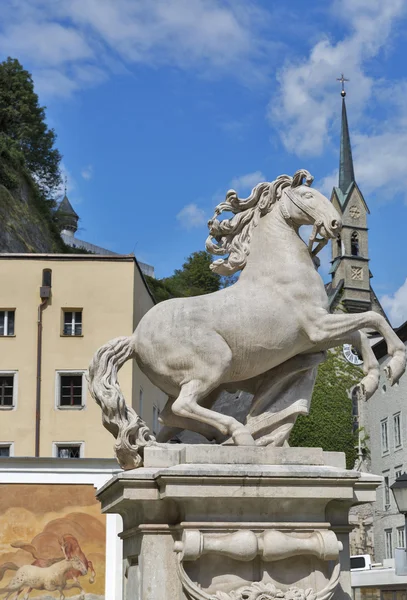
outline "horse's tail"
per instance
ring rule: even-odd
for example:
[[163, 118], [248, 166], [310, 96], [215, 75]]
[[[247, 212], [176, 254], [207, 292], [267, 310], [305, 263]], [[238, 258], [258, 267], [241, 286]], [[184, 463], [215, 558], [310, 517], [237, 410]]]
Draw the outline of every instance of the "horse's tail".
[[112, 340], [100, 348], [93, 357], [88, 372], [88, 380], [90, 393], [102, 409], [102, 422], [106, 429], [116, 438], [115, 448], [116, 458], [124, 470], [140, 467], [143, 459], [142, 455], [144, 446], [155, 441], [146, 424], [131, 407], [127, 406], [118, 382], [117, 375], [119, 370], [127, 360], [134, 357], [134, 338], [123, 336]]
[[[12, 570], [16, 571], [20, 568], [14, 563], [10, 562], [3, 563], [5, 564], [0, 565], [0, 580], [3, 578], [4, 574], [7, 570]], [[0, 594], [1, 592], [3, 590], [0, 590]]]
[[41, 559], [38, 555], [37, 550], [34, 545], [28, 543], [23, 541], [17, 541], [10, 544], [13, 548], [18, 548], [23, 550], [29, 553], [33, 556], [34, 559]]

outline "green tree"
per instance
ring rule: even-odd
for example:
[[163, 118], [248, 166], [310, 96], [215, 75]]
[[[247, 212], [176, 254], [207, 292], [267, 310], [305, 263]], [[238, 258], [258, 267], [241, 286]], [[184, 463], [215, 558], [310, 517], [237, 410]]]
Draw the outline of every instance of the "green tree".
[[22, 67], [18, 60], [10, 58], [0, 63], [0, 135], [12, 153], [20, 152], [24, 159], [25, 165], [35, 179], [45, 197], [49, 197], [60, 183], [60, 171], [59, 167], [61, 159], [59, 151], [54, 147], [56, 135], [53, 129], [49, 129], [45, 121], [45, 108], [39, 105], [38, 97], [34, 90], [34, 86], [31, 74]]
[[185, 296], [193, 296], [210, 293], [219, 290], [221, 282], [221, 277], [209, 269], [212, 261], [211, 255], [206, 251], [199, 251], [191, 254], [183, 265], [181, 269], [177, 269], [171, 277], [164, 280], [169, 289], [173, 291], [174, 295]]
[[350, 396], [350, 390], [364, 377], [361, 369], [349, 363], [343, 358], [340, 347], [328, 352], [327, 360], [319, 366], [318, 372], [311, 403], [310, 415], [298, 417], [289, 439], [290, 446], [307, 447], [321, 447], [326, 451], [338, 451], [345, 452], [347, 468], [353, 468], [357, 455], [357, 433], [354, 429], [352, 413], [352, 400]]
[[191, 254], [183, 265], [181, 269], [175, 270], [173, 276], [159, 280], [147, 277], [148, 284], [157, 302], [176, 297], [184, 297], [201, 295], [217, 291], [223, 286], [222, 278], [217, 274], [210, 270], [210, 266], [212, 261], [211, 255], [206, 251], [198, 251]]

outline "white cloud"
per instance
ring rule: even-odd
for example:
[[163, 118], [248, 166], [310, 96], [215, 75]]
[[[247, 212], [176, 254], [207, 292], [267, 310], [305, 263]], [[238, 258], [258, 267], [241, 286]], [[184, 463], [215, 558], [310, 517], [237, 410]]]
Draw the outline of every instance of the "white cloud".
[[[73, 0], [67, 2], [49, 2], [45, 0], [3, 0], [0, 28], [0, 53], [18, 56], [23, 62], [27, 61], [41, 83], [40, 91], [45, 94], [71, 95], [80, 85], [94, 85], [110, 71], [116, 70], [117, 62], [128, 65], [141, 63], [151, 66], [171, 65], [183, 69], [193, 68], [206, 75], [227, 73], [244, 80], [261, 80], [269, 68], [265, 60], [262, 67], [255, 64], [255, 59], [264, 55], [267, 47], [259, 31], [268, 27], [269, 14], [253, 4], [249, 5], [243, 0], [236, 0], [232, 3], [221, 0], [115, 0]], [[41, 70], [47, 70], [47, 77], [41, 78]], [[54, 75], [57, 81], [54, 85], [50, 80]]]
[[[353, 154], [356, 180], [366, 198], [374, 194], [382, 202], [390, 201], [396, 194], [402, 194], [407, 201], [407, 191], [404, 184], [405, 174], [407, 170], [407, 129], [398, 117], [393, 122], [385, 121], [384, 126], [385, 130], [371, 135], [358, 133], [352, 135]], [[315, 186], [329, 198], [334, 186], [338, 186], [338, 169], [321, 179]]]
[[[3, 31], [0, 35], [0, 52], [15, 56], [29, 56], [33, 63], [45, 67], [49, 66], [53, 67], [69, 62], [91, 58], [94, 53], [78, 31], [71, 27], [65, 26], [55, 22], [32, 21], [15, 23], [8, 27], [4, 27]], [[35, 47], [35, 54], [31, 55]]]
[[317, 189], [327, 197], [330, 198], [332, 191], [333, 187], [338, 185], [338, 180], [339, 176], [338, 171], [337, 169], [330, 174], [326, 176], [321, 180], [316, 182], [314, 185]]
[[90, 180], [93, 176], [93, 166], [91, 165], [87, 165], [89, 166], [84, 167], [81, 172], [81, 176], [86, 180]]
[[392, 295], [386, 295], [381, 298], [381, 304], [388, 315], [393, 326], [396, 327], [400, 325], [407, 320], [407, 278], [403, 285]]
[[69, 170], [63, 161], [60, 166], [61, 176], [62, 181], [57, 191], [56, 192], [55, 196], [59, 201], [63, 198], [65, 191], [65, 184], [66, 186], [66, 192], [70, 202], [74, 207], [82, 203], [82, 198], [78, 195], [77, 184], [75, 178]]
[[279, 132], [284, 145], [287, 150], [301, 156], [321, 155], [329, 139], [330, 127], [338, 112], [338, 82], [334, 81], [335, 77], [339, 77], [342, 70], [346, 70], [346, 77], [355, 82], [352, 86], [352, 93], [349, 99], [352, 107], [352, 114], [354, 121], [361, 113], [372, 93], [373, 81], [364, 71], [365, 63], [374, 58], [387, 42], [391, 32], [391, 27], [401, 16], [405, 8], [404, 0], [358, 0], [337, 0], [334, 5], [337, 18], [345, 19], [350, 29], [349, 35], [340, 41], [334, 42], [325, 36], [316, 43], [311, 50], [307, 59], [286, 64], [277, 75], [280, 88], [278, 96], [272, 100], [269, 109], [270, 120]]
[[243, 176], [235, 177], [231, 182], [231, 186], [239, 192], [242, 191], [249, 191], [259, 183], [265, 181], [265, 177], [261, 171], [257, 171], [250, 173], [242, 175]]
[[204, 211], [198, 207], [194, 202], [183, 207], [176, 217], [182, 227], [186, 229], [190, 229], [194, 228], [199, 227], [205, 224], [207, 220]]

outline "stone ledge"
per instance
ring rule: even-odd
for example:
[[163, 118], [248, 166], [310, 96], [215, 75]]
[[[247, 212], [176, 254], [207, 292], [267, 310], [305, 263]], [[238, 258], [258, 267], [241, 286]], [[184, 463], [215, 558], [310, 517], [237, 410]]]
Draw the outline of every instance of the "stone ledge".
[[197, 465], [201, 464], [220, 465], [291, 465], [314, 466], [327, 466], [345, 469], [345, 454], [338, 452], [325, 452], [320, 448], [259, 447], [204, 445], [195, 445], [179, 444], [175, 445], [163, 444], [159, 444], [152, 446], [146, 447], [144, 451], [144, 467], [149, 468], [166, 468], [178, 465]]

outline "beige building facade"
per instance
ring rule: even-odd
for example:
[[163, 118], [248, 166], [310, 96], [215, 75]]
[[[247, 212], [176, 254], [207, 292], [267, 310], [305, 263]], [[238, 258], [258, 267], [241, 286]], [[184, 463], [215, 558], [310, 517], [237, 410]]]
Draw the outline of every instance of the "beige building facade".
[[[81, 458], [109, 458], [114, 456], [112, 436], [102, 426], [100, 409], [88, 393], [85, 374], [94, 352], [110, 339], [123, 335], [131, 335], [142, 316], [155, 304], [134, 256], [116, 256], [57, 254], [0, 254], [1, 287], [0, 295], [0, 455]], [[135, 361], [129, 361], [120, 372], [120, 383], [126, 399], [154, 431], [158, 431], [158, 416], [167, 399], [139, 369]]]

